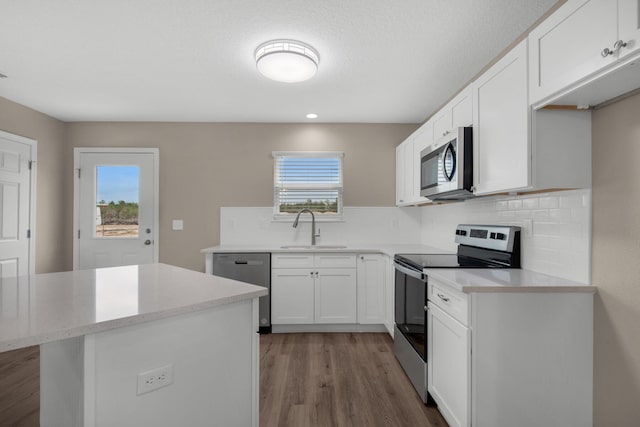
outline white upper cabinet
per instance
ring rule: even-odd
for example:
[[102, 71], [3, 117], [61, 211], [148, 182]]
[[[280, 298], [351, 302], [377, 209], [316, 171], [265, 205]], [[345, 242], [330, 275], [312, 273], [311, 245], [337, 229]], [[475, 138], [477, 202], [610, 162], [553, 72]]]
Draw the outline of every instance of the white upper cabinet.
[[530, 191], [550, 189], [589, 188], [591, 183], [591, 118], [589, 111], [563, 111], [541, 110], [533, 112], [529, 105], [527, 93], [527, 71], [528, 67], [527, 40], [524, 40], [475, 81], [473, 96], [474, 103], [473, 144], [474, 185], [476, 196], [505, 192]]
[[[565, 102], [597, 103], [618, 95], [634, 88], [638, 81], [629, 82], [629, 78], [616, 78], [617, 83], [605, 85], [594, 90], [591, 86], [595, 78], [625, 64], [622, 59], [629, 58], [639, 51], [640, 23], [638, 0], [570, 0], [530, 33], [530, 90], [531, 104], [537, 107], [558, 100]], [[588, 87], [585, 92], [576, 97], [563, 98], [565, 94], [584, 86]], [[627, 81], [624, 86], [620, 84], [621, 79]]]
[[619, 40], [620, 40], [627, 45], [619, 51], [620, 58], [624, 58], [640, 51], [640, 0], [618, 0], [619, 30]]
[[414, 181], [413, 180], [414, 173], [413, 166], [413, 134], [402, 143], [396, 147], [396, 205], [402, 206], [405, 205], [412, 204], [416, 196], [413, 186]]
[[437, 113], [433, 117], [430, 121], [433, 123], [433, 142], [442, 137], [447, 135], [453, 128], [472, 125], [473, 118], [472, 85], [469, 85], [460, 92], [459, 94]]
[[476, 195], [493, 193], [511, 189], [528, 187], [530, 183], [529, 107], [527, 93], [527, 42], [525, 39], [473, 83], [473, 142], [474, 186]]

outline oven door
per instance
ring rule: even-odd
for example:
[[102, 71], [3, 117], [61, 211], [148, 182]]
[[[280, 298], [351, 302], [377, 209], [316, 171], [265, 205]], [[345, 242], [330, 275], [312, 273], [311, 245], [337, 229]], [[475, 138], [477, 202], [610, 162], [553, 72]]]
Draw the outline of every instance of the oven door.
[[422, 274], [396, 263], [395, 266], [395, 321], [397, 328], [419, 355], [426, 362], [426, 336], [427, 331], [426, 314], [427, 301], [426, 288], [426, 284]]

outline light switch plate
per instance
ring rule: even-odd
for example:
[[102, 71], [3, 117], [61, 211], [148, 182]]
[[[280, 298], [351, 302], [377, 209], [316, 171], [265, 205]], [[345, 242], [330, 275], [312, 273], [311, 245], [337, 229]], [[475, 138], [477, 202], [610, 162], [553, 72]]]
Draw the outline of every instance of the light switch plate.
[[180, 231], [178, 230], [183, 230], [183, 220], [179, 219], [176, 219], [172, 221], [172, 229], [175, 230]]

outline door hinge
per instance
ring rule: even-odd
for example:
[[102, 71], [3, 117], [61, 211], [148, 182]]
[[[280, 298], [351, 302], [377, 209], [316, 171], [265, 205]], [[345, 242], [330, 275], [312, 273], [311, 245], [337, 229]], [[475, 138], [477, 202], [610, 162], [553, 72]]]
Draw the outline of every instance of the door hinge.
[[80, 239], [80, 229], [78, 229], [77, 234], [77, 238]]
[[31, 238], [31, 231], [29, 228], [27, 231], [27, 238]]
[[28, 169], [31, 170], [32, 170], [33, 165], [33, 161], [29, 161], [28, 164]]
[[77, 169], [78, 179], [80, 179], [81, 175], [81, 169], [79, 168]]

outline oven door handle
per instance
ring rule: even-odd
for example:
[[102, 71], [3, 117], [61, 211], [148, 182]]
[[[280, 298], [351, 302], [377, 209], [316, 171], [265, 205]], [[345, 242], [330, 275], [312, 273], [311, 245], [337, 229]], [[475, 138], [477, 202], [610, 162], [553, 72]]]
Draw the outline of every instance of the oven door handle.
[[394, 263], [394, 268], [400, 272], [424, 282], [426, 282], [424, 275], [421, 273], [403, 266], [397, 263]]

